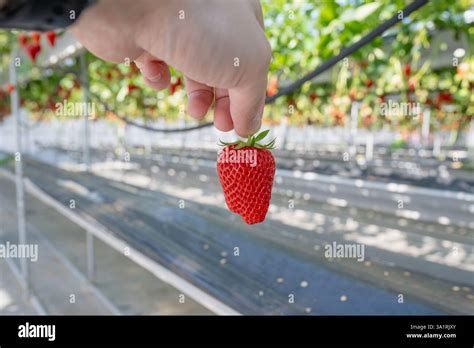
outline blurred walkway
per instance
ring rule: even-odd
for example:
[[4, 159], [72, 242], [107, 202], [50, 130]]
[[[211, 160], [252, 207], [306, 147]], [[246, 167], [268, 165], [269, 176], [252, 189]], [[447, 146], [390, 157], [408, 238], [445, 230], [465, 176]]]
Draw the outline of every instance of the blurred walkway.
[[[298, 243], [298, 231], [292, 227], [275, 224], [271, 221], [255, 226], [243, 226], [239, 219], [221, 208], [186, 201], [186, 209], [179, 209], [179, 199], [185, 192], [176, 197], [140, 189], [84, 173], [68, 172], [36, 162], [26, 161], [25, 171], [34, 182], [62, 203], [74, 197], [81, 212], [89, 214], [132, 246], [140, 250], [175, 272], [242, 313], [289, 314], [434, 314], [443, 312], [434, 307], [420, 302], [410, 294], [415, 293], [405, 285], [407, 278], [403, 271], [372, 262], [362, 263], [352, 260], [327, 260], [323, 250], [313, 250], [312, 244]], [[397, 300], [399, 292], [394, 292], [394, 288], [403, 288], [404, 300], [401, 305]], [[380, 276], [389, 270], [391, 283], [380, 282]], [[240, 255], [236, 258], [233, 252], [236, 245], [240, 248]], [[418, 290], [417, 295], [427, 299], [427, 294]], [[419, 286], [420, 279], [415, 280], [413, 275], [409, 278]]]
[[[30, 264], [34, 292], [48, 314], [67, 314], [71, 315], [90, 314], [212, 314], [207, 310], [187, 297], [184, 303], [179, 302], [180, 292], [161, 281], [100, 241], [95, 239], [95, 248], [97, 265], [96, 282], [92, 285], [84, 276], [86, 268], [85, 257], [85, 231], [65, 218], [54, 210], [31, 196], [26, 194], [26, 207], [28, 238], [28, 244], [33, 243], [38, 245], [38, 261]], [[15, 188], [14, 183], [0, 175], [0, 219], [2, 227], [0, 231], [0, 243], [16, 243], [17, 237], [15, 203]], [[4, 259], [0, 259], [0, 315], [11, 311], [15, 314], [29, 314], [34, 312], [30, 305], [21, 301], [21, 292]]]
[[0, 258], [0, 315], [33, 315], [38, 314], [35, 309], [31, 304], [24, 301], [21, 295], [21, 290], [18, 282], [11, 271], [5, 259]]

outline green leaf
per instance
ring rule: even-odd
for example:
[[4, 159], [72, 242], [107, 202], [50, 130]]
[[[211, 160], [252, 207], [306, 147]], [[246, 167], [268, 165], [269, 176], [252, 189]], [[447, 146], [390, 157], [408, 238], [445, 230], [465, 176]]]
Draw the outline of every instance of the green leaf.
[[235, 145], [239, 143], [239, 141], [231, 142], [230, 143], [222, 141], [223, 140], [219, 140], [219, 141], [218, 145], [222, 146], [226, 146]]
[[354, 21], [361, 22], [365, 20], [369, 16], [382, 5], [382, 3], [373, 2], [362, 5], [356, 8], [349, 8], [342, 13], [339, 18], [342, 22]]
[[250, 147], [254, 147], [256, 142], [256, 137], [252, 137], [250, 143]]
[[259, 141], [265, 138], [269, 132], [270, 131], [269, 129], [264, 131], [263, 131], [260, 133], [255, 137], [255, 141]]
[[270, 149], [274, 148], [274, 143], [275, 145], [276, 138], [274, 138], [271, 142], [265, 145], [266, 148]]

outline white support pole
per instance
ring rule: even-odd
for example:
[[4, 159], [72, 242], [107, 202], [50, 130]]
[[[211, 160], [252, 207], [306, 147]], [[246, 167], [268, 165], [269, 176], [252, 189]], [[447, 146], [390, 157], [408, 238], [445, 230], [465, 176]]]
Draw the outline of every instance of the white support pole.
[[311, 138], [309, 133], [310, 131], [309, 126], [305, 126], [303, 129], [303, 135], [304, 139], [303, 146], [304, 151], [309, 151], [310, 149], [310, 144]]
[[439, 134], [435, 134], [433, 144], [433, 155], [434, 157], [438, 157], [441, 153], [441, 137]]
[[22, 120], [22, 124], [24, 131], [24, 149], [23, 147], [24, 152], [30, 155], [31, 155], [31, 143], [30, 139], [31, 131], [28, 114], [24, 109], [23, 112], [21, 110], [20, 113]]
[[[82, 53], [80, 57], [81, 82], [83, 94], [83, 100], [82, 98], [83, 106], [82, 108], [83, 112], [84, 127], [83, 154], [83, 161], [87, 172], [90, 172], [90, 139], [88, 107], [89, 99], [89, 85], [88, 70], [86, 58], [86, 53]], [[87, 275], [90, 281], [93, 282], [95, 277], [95, 262], [94, 239], [93, 235], [90, 231], [86, 231], [86, 249], [87, 271]]]
[[94, 242], [94, 238], [93, 234], [89, 231], [86, 232], [86, 233], [87, 265], [87, 276], [89, 280], [89, 281], [93, 282], [95, 278], [95, 255]]
[[374, 137], [372, 133], [368, 133], [370, 134], [367, 134], [366, 141], [365, 158], [367, 162], [373, 160], [373, 155], [374, 141]]
[[[24, 188], [22, 158], [22, 143], [21, 139], [22, 135], [21, 126], [21, 116], [19, 110], [19, 97], [17, 83], [17, 74], [15, 62], [18, 50], [13, 49], [11, 56], [10, 69], [10, 83], [15, 87], [11, 95], [11, 109], [15, 119], [15, 135], [16, 139], [15, 156], [15, 173], [16, 191], [18, 238], [18, 245], [26, 245], [27, 241], [25, 217], [25, 211]], [[22, 287], [24, 299], [28, 300], [30, 296], [30, 278], [28, 260], [27, 258], [20, 258], [20, 266], [22, 277]]]
[[289, 117], [286, 115], [284, 115], [281, 121], [280, 128], [281, 128], [282, 138], [281, 149], [285, 150], [286, 149], [288, 144], [289, 130], [289, 124], [288, 126], [289, 121]]
[[360, 102], [354, 101], [351, 106], [351, 110], [350, 115], [351, 119], [350, 128], [350, 142], [349, 153], [352, 159], [356, 154], [357, 150], [356, 145], [356, 138], [358, 131], [358, 119], [360, 106]]
[[428, 145], [429, 139], [430, 130], [430, 126], [431, 110], [428, 108], [427, 108], [423, 111], [422, 128], [422, 138], [425, 145]]
[[469, 130], [466, 136], [466, 143], [468, 150], [468, 156], [471, 161], [474, 161], [474, 118], [472, 119], [471, 120]]
[[84, 125], [83, 132], [84, 130], [83, 151], [83, 161], [86, 168], [86, 172], [90, 170], [90, 141], [89, 122], [88, 107], [87, 107], [89, 100], [89, 84], [88, 73], [86, 57], [84, 52], [80, 57], [81, 82], [82, 86], [83, 96], [83, 108], [82, 106], [83, 114]]
[[[186, 120], [185, 111], [185, 107], [184, 105], [180, 105], [179, 108], [178, 119], [179, 127], [186, 128], [187, 123]], [[187, 135], [186, 132], [181, 132], [180, 137], [180, 147], [184, 149], [186, 145], [186, 139]]]

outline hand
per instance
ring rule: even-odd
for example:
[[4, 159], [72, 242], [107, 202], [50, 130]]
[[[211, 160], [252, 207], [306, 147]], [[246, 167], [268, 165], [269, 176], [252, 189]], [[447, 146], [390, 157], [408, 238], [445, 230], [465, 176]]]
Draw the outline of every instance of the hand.
[[228, 131], [234, 129], [240, 136], [246, 136], [255, 132], [260, 128], [267, 82], [267, 72], [271, 57], [271, 49], [264, 32], [260, 3], [255, 0], [101, 0], [86, 10], [70, 30], [84, 46], [102, 59], [119, 63], [128, 58], [134, 61], [142, 72], [146, 83], [157, 90], [165, 88], [169, 85], [170, 75], [168, 64], [183, 72], [188, 96], [188, 111], [191, 116], [201, 120], [214, 102], [214, 123], [219, 130]]

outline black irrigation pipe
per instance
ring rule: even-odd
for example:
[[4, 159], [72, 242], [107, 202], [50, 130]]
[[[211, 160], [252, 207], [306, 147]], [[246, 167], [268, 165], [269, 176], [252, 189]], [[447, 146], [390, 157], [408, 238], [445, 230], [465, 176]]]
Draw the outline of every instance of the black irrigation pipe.
[[300, 79], [295, 81], [286, 87], [282, 88], [277, 94], [266, 98], [266, 104], [271, 104], [278, 98], [284, 95], [288, 95], [301, 87], [305, 83], [311, 80], [330, 68], [343, 59], [349, 56], [356, 51], [369, 43], [388, 29], [393, 26], [419, 8], [426, 4], [429, 0], [416, 0], [401, 11], [402, 13], [401, 19], [398, 13], [374, 29], [368, 34], [352, 45], [344, 49], [337, 55], [332, 57], [323, 63], [314, 70]]
[[183, 132], [196, 130], [207, 127], [213, 124], [212, 122], [199, 124], [198, 125], [185, 128], [179, 128], [159, 129], [149, 126], [145, 124], [141, 124], [132, 120], [125, 116], [117, 115], [109, 106], [109, 105], [102, 101], [95, 93], [89, 92], [89, 94], [97, 100], [107, 111], [112, 112], [120, 119], [129, 125], [146, 130], [156, 132], [168, 133]]
[[[402, 10], [397, 12], [394, 16], [381, 24], [361, 39], [349, 47], [342, 49], [340, 53], [332, 57], [324, 62], [314, 70], [301, 78], [293, 82], [289, 85], [283, 88], [276, 94], [265, 99], [265, 104], [273, 104], [277, 98], [288, 95], [299, 89], [303, 84], [313, 79], [330, 68], [343, 59], [349, 56], [375, 39], [400, 21], [407, 17], [413, 12], [428, 3], [428, 0], [415, 0]], [[186, 128], [180, 128], [160, 129], [141, 124], [133, 121], [124, 116], [116, 115], [119, 118], [128, 124], [136, 127], [155, 132], [170, 133], [191, 131], [207, 127], [213, 125], [213, 122], [209, 122]], [[108, 111], [113, 111], [103, 102], [101, 102]], [[96, 95], [93, 96], [100, 100]]]

